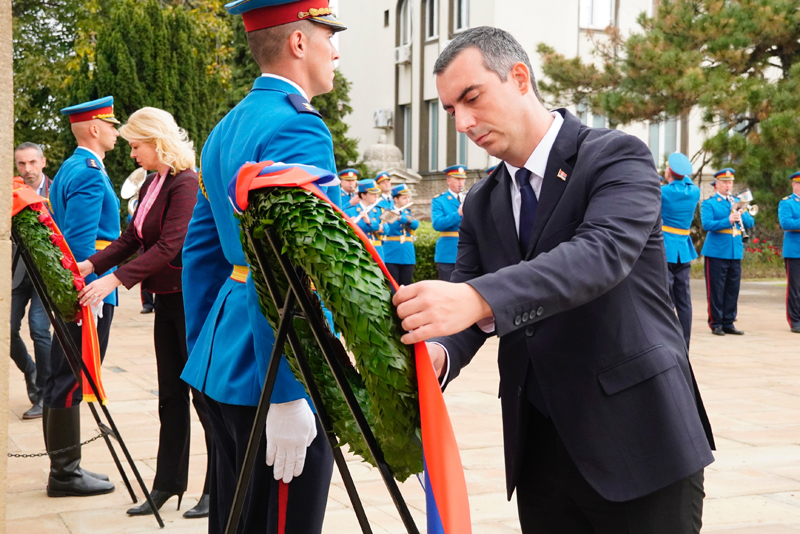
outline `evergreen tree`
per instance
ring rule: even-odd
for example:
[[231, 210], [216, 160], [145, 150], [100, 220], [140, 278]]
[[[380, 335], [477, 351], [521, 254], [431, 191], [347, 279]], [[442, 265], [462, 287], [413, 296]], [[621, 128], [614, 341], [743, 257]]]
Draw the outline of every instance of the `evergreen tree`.
[[[156, 0], [117, 0], [111, 10], [110, 22], [97, 30], [97, 40], [93, 66], [87, 57], [84, 61], [82, 82], [73, 86], [76, 101], [110, 95], [115, 96], [115, 114], [122, 123], [135, 111], [146, 106], [157, 107], [171, 112], [179, 125], [187, 131], [199, 154], [202, 144], [219, 117], [220, 104], [225, 97], [224, 82], [211, 65], [218, 56], [215, 42], [205, 39], [195, 28], [189, 11], [181, 7], [165, 8]], [[112, 181], [118, 188], [135, 166], [135, 162], [129, 158], [129, 147], [122, 139], [113, 151], [107, 154], [105, 162]]]
[[350, 126], [344, 121], [344, 117], [352, 112], [349, 93], [350, 83], [338, 69], [335, 73], [333, 90], [329, 93], [317, 96], [312, 99], [312, 105], [320, 111], [324, 121], [331, 133], [333, 141], [333, 147], [336, 164], [338, 170], [350, 167], [358, 169], [363, 179], [371, 176], [364, 162], [359, 162], [360, 158], [357, 147], [358, 139], [346, 136]]
[[718, 168], [730, 165], [737, 168], [737, 178], [746, 181], [763, 211], [758, 223], [776, 224], [776, 202], [791, 189], [787, 176], [800, 167], [800, 11], [796, 0], [662, 0], [654, 18], [639, 16], [641, 30], [624, 39], [617, 29], [609, 29], [591, 61], [565, 57], [544, 44], [539, 46], [546, 78], [541, 84], [542, 91], [560, 104], [585, 104], [619, 124], [684, 116], [697, 107], [701, 110], [706, 137], [701, 152], [691, 156], [701, 168], [709, 162]]

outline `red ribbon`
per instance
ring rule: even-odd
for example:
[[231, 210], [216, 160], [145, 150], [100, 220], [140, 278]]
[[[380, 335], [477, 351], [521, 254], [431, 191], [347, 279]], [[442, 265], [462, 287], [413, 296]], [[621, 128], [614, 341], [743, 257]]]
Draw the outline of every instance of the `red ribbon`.
[[[424, 342], [414, 345], [420, 410], [423, 448], [434, 495], [444, 529], [446, 534], [471, 534], [470, 512], [465, 478], [458, 448], [441, 389]], [[252, 190], [270, 187], [297, 187], [307, 190], [333, 207], [355, 232], [385, 275], [394, 289], [398, 290], [398, 285], [389, 272], [369, 238], [341, 209], [330, 201], [314, 183], [318, 178], [298, 168], [266, 176], [258, 175], [274, 162], [268, 161], [243, 165], [237, 177], [236, 192], [237, 202], [242, 210], [247, 208], [248, 193]]]

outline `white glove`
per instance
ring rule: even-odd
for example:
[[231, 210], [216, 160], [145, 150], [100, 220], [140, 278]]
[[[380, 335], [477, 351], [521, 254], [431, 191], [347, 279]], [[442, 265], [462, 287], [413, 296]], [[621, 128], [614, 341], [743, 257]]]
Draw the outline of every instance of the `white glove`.
[[103, 309], [104, 301], [101, 300], [96, 303], [90, 306], [92, 312], [94, 316], [96, 326], [99, 322], [99, 319], [103, 317]]
[[303, 472], [307, 447], [311, 445], [317, 434], [315, 417], [305, 399], [270, 405], [266, 423], [267, 454], [266, 459], [266, 464], [272, 466], [275, 480], [282, 480], [286, 484]]

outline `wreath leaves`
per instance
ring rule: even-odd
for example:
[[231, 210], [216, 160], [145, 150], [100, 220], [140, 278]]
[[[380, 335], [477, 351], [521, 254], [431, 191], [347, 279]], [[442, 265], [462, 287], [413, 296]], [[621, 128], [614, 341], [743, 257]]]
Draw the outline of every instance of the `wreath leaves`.
[[[249, 207], [241, 217], [242, 230], [251, 229], [255, 238], [263, 240], [270, 268], [283, 292], [287, 291], [288, 283], [264, 234], [265, 226], [272, 226], [276, 231], [291, 262], [305, 271], [333, 316], [336, 329], [341, 332], [347, 346], [356, 358], [354, 368], [339, 340], [330, 334], [331, 343], [336, 349], [349, 383], [396, 479], [402, 481], [423, 469], [419, 411], [414, 360], [410, 349], [398, 340], [403, 332], [391, 302], [391, 292], [383, 273], [353, 230], [331, 206], [308, 191], [298, 188], [270, 188], [251, 192]], [[352, 452], [375, 464], [307, 322], [295, 317], [294, 324], [340, 444], [347, 444]], [[279, 319], [277, 307], [271, 299], [256, 258], [243, 232], [242, 239], [263, 312], [273, 329], [277, 330]], [[287, 344], [285, 355], [296, 377], [303, 381], [296, 359]], [[309, 290], [313, 301], [319, 302], [315, 294]]]
[[23, 244], [30, 254], [41, 275], [50, 297], [55, 307], [67, 323], [75, 320], [80, 310], [78, 299], [78, 292], [75, 287], [76, 281], [73, 273], [64, 263], [66, 259], [61, 249], [53, 242], [54, 238], [62, 238], [58, 236], [40, 220], [41, 214], [27, 206], [12, 218], [12, 224]]

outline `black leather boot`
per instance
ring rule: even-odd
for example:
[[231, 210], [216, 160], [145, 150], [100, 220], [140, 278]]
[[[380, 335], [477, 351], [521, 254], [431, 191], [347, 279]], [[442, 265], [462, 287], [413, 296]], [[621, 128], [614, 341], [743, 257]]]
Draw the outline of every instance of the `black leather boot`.
[[[45, 446], [47, 450], [47, 441], [47, 431], [46, 433], [48, 414], [50, 409], [48, 405], [42, 405], [42, 414]], [[86, 476], [90, 476], [99, 480], [104, 481], [109, 481], [109, 477], [105, 474], [92, 472], [81, 467], [80, 469], [82, 473]]]
[[208, 517], [209, 515], [210, 495], [204, 493], [201, 497], [197, 504], [192, 508], [185, 512], [183, 515], [184, 518], [201, 518]]
[[48, 451], [57, 451], [50, 454], [50, 472], [46, 494], [50, 497], [81, 496], [91, 496], [109, 493], [114, 491], [115, 487], [111, 482], [100, 480], [84, 473], [80, 467], [81, 456], [80, 435], [80, 405], [64, 409], [48, 408], [47, 413], [45, 430], [46, 444]]

